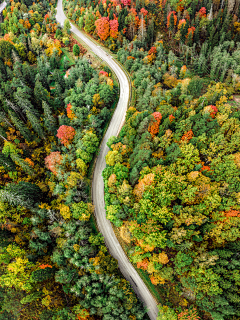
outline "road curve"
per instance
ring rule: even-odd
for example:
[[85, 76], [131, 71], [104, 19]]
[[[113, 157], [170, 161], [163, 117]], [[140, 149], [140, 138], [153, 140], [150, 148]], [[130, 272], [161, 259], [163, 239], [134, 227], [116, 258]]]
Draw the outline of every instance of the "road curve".
[[[128, 80], [126, 75], [124, 72], [111, 56], [93, 42], [82, 32], [74, 26], [72, 25], [71, 31], [84, 41], [91, 50], [109, 65], [111, 69], [115, 72], [120, 84], [120, 95], [118, 104], [102, 142], [101, 147], [96, 163], [92, 185], [92, 194], [95, 207], [95, 215], [99, 229], [104, 237], [106, 246], [107, 246], [112, 256], [118, 260], [119, 267], [122, 273], [127, 280], [130, 281], [132, 287], [143, 303], [148, 309], [148, 314], [151, 320], [156, 320], [157, 318], [158, 310], [156, 302], [145, 284], [129, 261], [118, 241], [115, 235], [110, 222], [106, 219], [106, 215], [104, 197], [104, 184], [102, 176], [102, 171], [106, 166], [105, 157], [109, 149], [106, 144], [106, 143], [111, 136], [117, 136], [124, 121], [128, 105], [128, 101], [130, 94], [130, 90]], [[56, 19], [62, 26], [66, 18], [63, 11], [62, 4], [62, 0], [58, 0]]]

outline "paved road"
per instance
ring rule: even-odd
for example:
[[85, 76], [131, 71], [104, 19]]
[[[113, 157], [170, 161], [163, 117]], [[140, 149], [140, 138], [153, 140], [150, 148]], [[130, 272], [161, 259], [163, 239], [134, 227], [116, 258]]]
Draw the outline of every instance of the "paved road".
[[0, 6], [0, 15], [2, 12], [5, 8], [7, 4], [5, 1], [1, 3]]
[[[112, 256], [118, 260], [119, 268], [126, 279], [129, 280], [134, 290], [148, 310], [148, 314], [151, 320], [156, 320], [158, 312], [157, 304], [144, 283], [126, 256], [115, 235], [110, 222], [106, 218], [104, 198], [104, 185], [102, 176], [102, 172], [106, 165], [105, 161], [105, 157], [109, 149], [106, 145], [106, 143], [111, 136], [116, 136], [124, 122], [125, 117], [128, 105], [128, 100], [130, 93], [130, 91], [127, 77], [118, 64], [102, 49], [93, 42], [74, 26], [72, 25], [71, 31], [84, 41], [92, 50], [97, 55], [109, 65], [118, 77], [120, 85], [120, 96], [118, 104], [107, 131], [102, 142], [100, 152], [96, 164], [92, 187], [92, 194], [95, 207], [95, 214], [98, 226], [100, 231], [104, 237], [106, 246], [107, 246]], [[56, 19], [62, 25], [66, 18], [63, 12], [62, 5], [62, 0], [58, 0]]]

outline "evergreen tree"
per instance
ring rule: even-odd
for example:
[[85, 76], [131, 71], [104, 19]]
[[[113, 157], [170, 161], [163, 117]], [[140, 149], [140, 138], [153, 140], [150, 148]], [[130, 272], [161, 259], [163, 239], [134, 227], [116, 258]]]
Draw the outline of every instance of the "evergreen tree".
[[5, 113], [4, 112], [0, 112], [0, 122], [5, 122], [8, 126], [13, 128], [12, 124], [10, 123]]
[[190, 47], [192, 47], [193, 43], [193, 38], [192, 31], [190, 31], [190, 32], [187, 39], [187, 45]]
[[10, 155], [10, 156], [12, 160], [13, 161], [23, 169], [23, 171], [24, 171], [29, 175], [33, 175], [34, 173], [34, 172], [31, 166], [18, 155], [18, 153], [12, 152]]
[[0, 58], [0, 81], [4, 82], [7, 81], [7, 73], [6, 68], [4, 62], [2, 58]]
[[173, 32], [174, 28], [174, 14], [172, 13], [170, 17], [169, 30], [169, 31]]
[[42, 84], [38, 79], [35, 83], [34, 92], [34, 96], [35, 100], [40, 107], [39, 109], [41, 110], [42, 101], [46, 101], [47, 103], [49, 100], [50, 94], [43, 86]]
[[16, 63], [17, 62], [22, 63], [21, 59], [17, 52], [13, 49], [12, 52], [12, 54], [11, 54], [13, 62]]
[[53, 116], [50, 108], [48, 104], [44, 101], [43, 100], [42, 104], [44, 111], [44, 124], [48, 132], [55, 134], [56, 132], [56, 120]]
[[5, 155], [1, 153], [0, 154], [0, 166], [3, 166], [4, 167], [6, 171], [14, 171], [16, 170], [16, 166], [15, 164], [10, 157], [8, 157]]
[[25, 82], [32, 88], [34, 87], [35, 83], [35, 77], [37, 72], [35, 68], [31, 66], [30, 66], [28, 62], [24, 62], [24, 64], [22, 66], [22, 71], [24, 78]]
[[11, 120], [15, 126], [20, 132], [24, 138], [25, 139], [29, 142], [32, 141], [32, 138], [30, 130], [29, 130], [23, 122], [24, 121], [21, 121], [13, 111], [9, 110], [8, 111], [9, 115], [11, 119]]
[[102, 17], [104, 14], [104, 8], [102, 2], [102, 0], [99, 5], [99, 11]]
[[200, 37], [199, 30], [199, 26], [197, 26], [195, 31], [194, 34], [194, 43], [199, 43]]
[[27, 117], [31, 124], [33, 129], [38, 135], [40, 137], [44, 139], [46, 139], [44, 133], [44, 132], [38, 118], [30, 111], [28, 109], [26, 112]]
[[147, 30], [147, 36], [146, 40], [149, 48], [150, 47], [151, 47], [153, 42], [154, 36], [154, 20], [152, 19], [149, 24]]
[[35, 204], [39, 203], [41, 200], [43, 195], [41, 190], [37, 185], [30, 183], [21, 181], [17, 184], [13, 184], [15, 183], [8, 184], [5, 188], [0, 190], [0, 201], [4, 202], [8, 202], [11, 205], [16, 206], [20, 205], [29, 208], [33, 208]]
[[186, 19], [186, 22], [184, 26], [184, 32], [183, 32], [185, 35], [185, 39], [186, 41], [186, 36], [188, 33], [188, 29], [190, 25], [189, 21], [190, 20]]
[[182, 24], [180, 30], [180, 40], [182, 44], [185, 44], [186, 38], [186, 33], [185, 26], [186, 25]]
[[109, 16], [109, 20], [113, 20], [114, 18], [113, 14], [114, 12], [113, 8], [112, 10], [111, 8]]
[[0, 127], [0, 136], [2, 139], [7, 141], [6, 137], [7, 139], [7, 137], [6, 133], [3, 127], [1, 125]]

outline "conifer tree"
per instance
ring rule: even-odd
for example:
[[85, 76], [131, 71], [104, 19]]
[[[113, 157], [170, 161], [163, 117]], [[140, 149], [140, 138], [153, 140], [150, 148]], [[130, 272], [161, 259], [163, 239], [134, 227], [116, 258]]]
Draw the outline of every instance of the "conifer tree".
[[18, 155], [19, 154], [14, 152], [10, 154], [10, 156], [12, 160], [13, 161], [23, 169], [23, 171], [24, 171], [29, 175], [33, 175], [34, 173], [33, 169], [30, 166], [27, 162]]
[[3, 127], [1, 125], [0, 127], [0, 136], [2, 139], [7, 141], [6, 137], [7, 139], [7, 137], [6, 133]]
[[21, 121], [13, 111], [9, 110], [8, 109], [8, 113], [14, 125], [20, 132], [24, 138], [25, 139], [29, 142], [32, 140], [31, 132], [30, 131], [26, 126], [23, 121]]
[[21, 181], [17, 184], [13, 184], [15, 183], [8, 184], [8, 186], [3, 189], [0, 190], [0, 201], [7, 202], [11, 205], [16, 206], [20, 205], [28, 208], [32, 208], [36, 203], [39, 203], [42, 197], [42, 192], [40, 188], [36, 185], [31, 183]]
[[5, 65], [3, 60], [2, 59], [1, 57], [0, 59], [0, 80], [4, 81], [3, 82], [7, 81], [7, 73]]
[[186, 38], [186, 33], [185, 26], [186, 25], [182, 24], [180, 30], [180, 40], [182, 44], [185, 44]]
[[194, 35], [194, 43], [198, 43], [200, 39], [199, 29], [199, 25], [198, 25], [195, 30]]
[[53, 116], [50, 108], [48, 104], [44, 101], [43, 100], [42, 104], [44, 111], [44, 124], [48, 132], [55, 134], [56, 132], [56, 120]]
[[9, 126], [13, 128], [12, 124], [10, 123], [5, 113], [4, 112], [0, 112], [0, 122], [4, 122]]
[[38, 135], [40, 137], [44, 139], [46, 139], [44, 133], [44, 132], [39, 121], [39, 120], [31, 111], [27, 110], [26, 113], [27, 117], [31, 124], [33, 129]]
[[170, 17], [169, 30], [169, 38], [170, 36], [170, 30], [173, 34], [174, 26], [174, 14], [172, 13]]
[[154, 34], [154, 20], [152, 19], [149, 24], [147, 30], [147, 38], [146, 40], [149, 47], [151, 47], [153, 42]]
[[1, 153], [0, 154], [0, 166], [3, 166], [4, 167], [6, 171], [14, 171], [16, 170], [16, 166], [15, 164], [10, 157], [8, 157], [5, 155]]
[[35, 83], [34, 91], [34, 95], [35, 99], [39, 106], [43, 105], [42, 104], [42, 101], [46, 101], [47, 103], [49, 100], [50, 94], [43, 86], [42, 84], [38, 79]]

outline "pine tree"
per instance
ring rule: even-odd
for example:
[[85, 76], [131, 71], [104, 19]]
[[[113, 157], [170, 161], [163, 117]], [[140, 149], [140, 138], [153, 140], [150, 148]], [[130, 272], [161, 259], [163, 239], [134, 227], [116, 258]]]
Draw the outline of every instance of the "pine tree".
[[113, 14], [114, 12], [113, 8], [112, 10], [111, 8], [109, 16], [109, 20], [113, 20], [114, 18]]
[[153, 42], [154, 34], [154, 20], [152, 19], [149, 24], [147, 30], [147, 43], [149, 47], [151, 47]]
[[17, 52], [13, 49], [12, 52], [12, 59], [15, 64], [17, 62], [22, 63], [21, 59]]
[[170, 17], [169, 30], [169, 38], [170, 36], [170, 31], [173, 32], [174, 28], [174, 14], [172, 13]]
[[34, 92], [34, 96], [37, 103], [40, 107], [42, 105], [42, 101], [46, 101], [47, 103], [49, 100], [50, 94], [43, 86], [42, 84], [38, 79], [35, 83]]
[[189, 21], [190, 20], [186, 19], [186, 22], [184, 26], [184, 32], [183, 32], [185, 35], [185, 39], [186, 41], [186, 36], [188, 33], [188, 29], [190, 25]]
[[4, 81], [3, 82], [7, 81], [7, 73], [6, 68], [4, 62], [2, 58], [0, 58], [0, 80]]
[[7, 141], [6, 137], [7, 139], [7, 137], [6, 133], [3, 127], [1, 125], [0, 127], [0, 136], [3, 140]]
[[193, 43], [193, 40], [192, 29], [188, 35], [187, 44], [189, 47], [192, 47]]
[[27, 117], [31, 124], [33, 129], [38, 135], [40, 137], [44, 139], [46, 139], [44, 133], [44, 132], [39, 121], [39, 120], [31, 111], [27, 110], [26, 113]]
[[34, 171], [27, 162], [18, 155], [18, 153], [14, 153], [14, 152], [10, 154], [10, 156], [12, 160], [13, 161], [23, 169], [23, 171], [24, 171], [29, 175], [33, 175], [34, 173]]
[[4, 112], [0, 112], [0, 122], [4, 122], [9, 126], [13, 128], [12, 124], [10, 123], [5, 113]]
[[198, 43], [200, 39], [199, 28], [199, 26], [197, 26], [195, 31], [194, 34], [194, 43]]
[[25, 82], [29, 84], [31, 88], [33, 88], [35, 84], [35, 77], [37, 72], [35, 68], [29, 65], [29, 63], [25, 62], [24, 63], [22, 66], [22, 71], [25, 81]]
[[35, 116], [39, 117], [39, 113], [37, 112], [36, 108], [34, 108], [30, 101], [27, 99], [23, 98], [24, 93], [22, 91], [20, 96], [20, 87], [19, 89], [18, 87], [17, 92], [14, 93], [14, 96], [17, 101], [18, 104], [22, 110], [26, 113], [28, 111], [35, 115]]
[[48, 132], [55, 134], [57, 129], [56, 126], [56, 120], [53, 116], [50, 108], [48, 104], [44, 101], [43, 100], [42, 104], [44, 111], [44, 124]]
[[186, 33], [185, 26], [186, 25], [182, 24], [180, 30], [180, 40], [182, 44], [185, 44], [186, 38]]
[[0, 201], [7, 202], [11, 205], [16, 206], [20, 205], [28, 208], [32, 208], [33, 206], [41, 201], [43, 195], [41, 190], [37, 185], [30, 183], [21, 181], [17, 184], [13, 184], [15, 183], [8, 184], [8, 186], [1, 190], [0, 191]]
[[14, 171], [16, 170], [16, 166], [14, 162], [13, 162], [11, 158], [1, 153], [0, 154], [0, 166], [3, 166], [4, 167], [6, 171]]
[[99, 11], [102, 17], [104, 14], [104, 8], [102, 2], [102, 0], [99, 5]]
[[19, 107], [12, 103], [10, 100], [7, 99], [5, 100], [7, 107], [11, 108], [14, 112], [19, 114], [24, 121], [26, 120], [25, 116], [24, 116]]
[[20, 132], [24, 138], [25, 139], [29, 142], [32, 141], [32, 138], [30, 130], [26, 127], [26, 126], [17, 116], [13, 111], [9, 110], [8, 109], [8, 113], [14, 125]]

